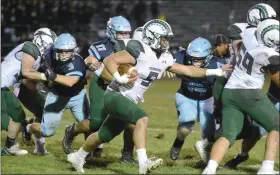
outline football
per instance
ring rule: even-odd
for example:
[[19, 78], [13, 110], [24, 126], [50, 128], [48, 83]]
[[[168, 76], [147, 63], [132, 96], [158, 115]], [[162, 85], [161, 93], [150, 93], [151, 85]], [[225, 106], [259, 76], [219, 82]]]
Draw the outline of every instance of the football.
[[129, 64], [123, 64], [118, 67], [118, 71], [121, 76], [125, 74], [130, 75], [131, 79], [132, 78], [136, 76], [138, 76], [138, 73], [136, 69], [133, 65]]

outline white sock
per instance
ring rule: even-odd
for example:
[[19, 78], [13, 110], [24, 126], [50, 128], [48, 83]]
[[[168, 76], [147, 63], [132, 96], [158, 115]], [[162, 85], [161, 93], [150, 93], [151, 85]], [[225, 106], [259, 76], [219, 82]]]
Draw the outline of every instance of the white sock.
[[103, 148], [103, 144], [101, 144], [96, 147], [102, 149]]
[[140, 166], [146, 163], [147, 159], [146, 149], [144, 148], [140, 149], [138, 149], [136, 150], [137, 154], [138, 162], [139, 162], [139, 166]]
[[38, 150], [45, 149], [43, 150], [47, 149], [45, 147], [45, 137], [38, 137], [40, 138], [35, 137], [35, 149]]
[[84, 151], [82, 147], [76, 152], [76, 156], [81, 160], [84, 160], [89, 153], [89, 152]]
[[209, 142], [207, 138], [206, 138], [201, 141], [203, 141], [203, 145], [206, 146], [210, 143]]
[[214, 171], [215, 173], [218, 166], [218, 163], [217, 162], [213, 160], [209, 160], [207, 165], [207, 169], [208, 168]]
[[27, 124], [26, 128], [27, 132], [32, 133], [31, 129], [30, 128], [32, 124]]
[[262, 163], [261, 169], [267, 171], [273, 171], [274, 167], [274, 161], [270, 160], [264, 160]]

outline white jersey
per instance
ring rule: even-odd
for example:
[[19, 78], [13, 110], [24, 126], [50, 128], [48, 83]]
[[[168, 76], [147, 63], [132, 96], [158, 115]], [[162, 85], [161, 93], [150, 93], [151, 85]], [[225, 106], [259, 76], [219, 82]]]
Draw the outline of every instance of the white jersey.
[[14, 85], [19, 82], [19, 78], [21, 74], [21, 64], [23, 52], [23, 48], [29, 50], [28, 53], [34, 56], [35, 62], [33, 68], [33, 69], [38, 70], [40, 66], [41, 58], [38, 53], [39, 53], [39, 51], [37, 47], [31, 42], [27, 41], [27, 42], [21, 44], [16, 47], [5, 57], [3, 62], [1, 64], [1, 88], [5, 87], [8, 88]]
[[24, 43], [22, 43], [15, 48], [5, 57], [3, 62], [1, 64], [1, 88], [5, 87], [8, 88], [12, 86], [17, 83], [19, 75], [20, 75], [21, 67], [22, 49]]
[[[143, 97], [145, 92], [150, 86], [154, 80], [159, 79], [160, 79], [165, 71], [175, 63], [175, 60], [169, 51], [162, 54], [158, 58], [155, 53], [149, 46], [144, 43], [138, 41], [137, 42], [141, 44], [143, 50], [142, 51], [141, 50], [139, 55], [136, 59], [136, 65], [134, 66], [137, 70], [138, 74], [138, 78], [134, 84], [135, 85], [121, 85], [115, 81], [112, 81], [110, 85], [109, 84], [108, 89], [114, 91], [119, 92], [137, 104], [141, 99], [142, 103], [144, 99]], [[125, 44], [127, 45], [129, 41], [135, 41], [137, 40], [124, 40]]]
[[249, 27], [245, 29], [243, 33], [244, 33], [244, 35], [242, 39], [242, 42], [247, 50], [250, 50], [258, 46], [259, 44], [257, 40], [255, 34], [255, 30], [256, 32], [257, 27]]
[[256, 47], [249, 50], [247, 50], [245, 46], [242, 44], [238, 57], [237, 63], [235, 67], [234, 68], [233, 72], [228, 81], [225, 87], [225, 88], [234, 89], [262, 89], [264, 84], [265, 78], [264, 68], [270, 66], [277, 66], [279, 63], [279, 53], [274, 50], [263, 45], [259, 45]]
[[[242, 41], [240, 40], [233, 40], [232, 43], [231, 43], [229, 48], [231, 56], [229, 60], [228, 64], [232, 64], [230, 65], [235, 66], [236, 62], [236, 58], [237, 56], [235, 55], [238, 55], [239, 49], [238, 44]], [[244, 34], [244, 32], [246, 28], [249, 25], [246, 23], [235, 23], [233, 24], [241, 30], [240, 36], [243, 38]], [[232, 71], [226, 71], [226, 78], [228, 79], [231, 75]]]

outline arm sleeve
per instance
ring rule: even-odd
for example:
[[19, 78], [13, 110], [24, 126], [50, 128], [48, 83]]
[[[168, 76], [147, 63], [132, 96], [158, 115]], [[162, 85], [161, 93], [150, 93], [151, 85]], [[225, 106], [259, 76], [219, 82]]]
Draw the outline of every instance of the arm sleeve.
[[101, 57], [99, 53], [95, 47], [94, 44], [93, 46], [92, 44], [88, 50], [90, 56], [94, 56], [96, 58], [100, 61], [101, 61]]
[[28, 41], [24, 43], [22, 50], [23, 52], [28, 54], [34, 57], [35, 60], [41, 55], [39, 51], [39, 50], [35, 44], [29, 41]]
[[136, 59], [138, 58], [141, 52], [145, 53], [143, 45], [137, 40], [130, 40], [130, 42], [129, 40], [125, 49], [128, 52]]

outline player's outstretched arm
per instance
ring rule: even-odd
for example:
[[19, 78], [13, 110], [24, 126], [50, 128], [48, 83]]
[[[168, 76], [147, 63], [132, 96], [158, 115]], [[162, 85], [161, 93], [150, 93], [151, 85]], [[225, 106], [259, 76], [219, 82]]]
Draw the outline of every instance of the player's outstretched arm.
[[130, 64], [134, 65], [136, 62], [135, 58], [128, 52], [125, 50], [117, 52], [116, 53], [107, 57], [103, 60], [103, 63], [105, 67], [112, 76], [113, 74], [114, 79], [119, 83], [123, 84], [127, 84], [130, 80], [128, 77], [120, 76], [119, 72], [118, 71], [118, 66], [122, 64]]
[[80, 77], [76, 76], [69, 76], [61, 75], [57, 74], [56, 79], [55, 77], [54, 82], [61, 84], [68, 87], [71, 87], [79, 81]]
[[41, 73], [33, 69], [33, 67], [35, 63], [35, 59], [30, 55], [26, 53], [23, 53], [22, 58], [21, 68], [21, 72], [24, 77], [28, 79], [39, 80], [41, 80], [46, 81], [46, 77], [45, 77], [44, 73]]
[[168, 70], [174, 73], [186, 76], [197, 78], [199, 78], [207, 76], [223, 76], [224, 74], [224, 72], [222, 71], [230, 70], [233, 68], [229, 65], [222, 67], [224, 68], [212, 69], [201, 68], [194, 66], [187, 66], [175, 63], [175, 64]]
[[112, 76], [106, 68], [105, 66], [100, 76], [102, 79], [107, 81], [110, 82], [113, 80], [113, 74]]

